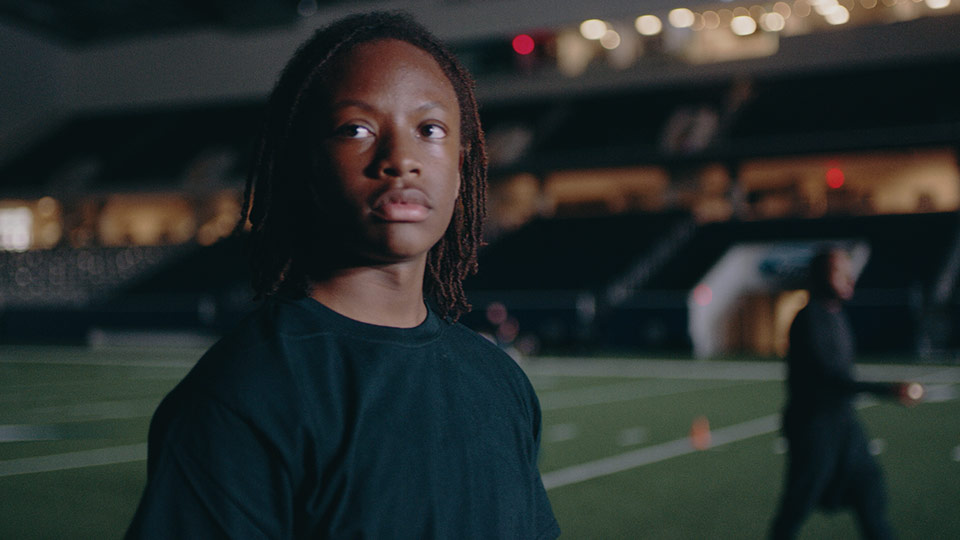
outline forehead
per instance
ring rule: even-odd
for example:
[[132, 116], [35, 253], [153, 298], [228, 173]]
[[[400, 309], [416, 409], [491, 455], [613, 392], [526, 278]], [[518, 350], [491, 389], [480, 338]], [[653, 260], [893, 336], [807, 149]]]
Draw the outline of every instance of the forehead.
[[408, 42], [395, 39], [381, 39], [356, 45], [335, 60], [326, 78], [328, 96], [337, 99], [367, 93], [387, 93], [394, 98], [452, 102], [457, 107], [457, 97], [453, 85], [434, 57], [424, 50]]

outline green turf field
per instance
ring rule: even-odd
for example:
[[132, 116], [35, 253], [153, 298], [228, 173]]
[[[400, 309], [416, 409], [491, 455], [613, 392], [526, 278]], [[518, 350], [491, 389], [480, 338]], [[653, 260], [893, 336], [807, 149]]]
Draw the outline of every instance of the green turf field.
[[[535, 359], [525, 363], [545, 410], [541, 470], [565, 538], [763, 538], [779, 493], [784, 458], [775, 429], [783, 397], [779, 364], [687, 361]], [[0, 534], [0, 538], [119, 538], [131, 517], [144, 483], [146, 430], [153, 407], [199, 357], [201, 350], [164, 350], [0, 347]], [[864, 377], [926, 381], [931, 400], [909, 409], [888, 403], [864, 403], [860, 415], [877, 445], [888, 483], [891, 517], [900, 538], [960, 538], [960, 400], [956, 400], [960, 367], [863, 366]], [[856, 538], [854, 523], [850, 514], [816, 515], [803, 528], [802, 538]], [[707, 417], [712, 448], [694, 451], [688, 438], [693, 419]]]

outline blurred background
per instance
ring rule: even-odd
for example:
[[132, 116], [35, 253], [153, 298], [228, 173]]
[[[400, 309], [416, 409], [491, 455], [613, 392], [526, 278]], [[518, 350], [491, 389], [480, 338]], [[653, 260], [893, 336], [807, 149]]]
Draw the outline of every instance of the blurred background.
[[[863, 358], [878, 365], [866, 375], [882, 381], [910, 376], [935, 388], [924, 420], [890, 411], [876, 413], [874, 428], [889, 433], [877, 446], [890, 476], [894, 522], [907, 537], [948, 537], [960, 534], [953, 511], [933, 504], [960, 500], [960, 412], [954, 399], [960, 334], [960, 172], [957, 155], [960, 138], [960, 5], [954, 0], [798, 0], [761, 2], [441, 0], [380, 1], [292, 0], [116, 1], [0, 0], [0, 434], [0, 492], [5, 500], [0, 537], [117, 537], [131, 516], [143, 479], [143, 443], [152, 408], [212, 341], [253, 307], [241, 241], [229, 237], [238, 216], [245, 177], [270, 90], [284, 63], [314, 29], [354, 11], [404, 8], [449, 43], [475, 76], [490, 156], [489, 221], [479, 274], [466, 287], [475, 310], [462, 321], [502, 345], [527, 367], [545, 406], [544, 473], [687, 437], [693, 419], [719, 415], [731, 426], [776, 413], [783, 402], [781, 362], [790, 321], [807, 300], [802, 280], [808, 257], [824, 245], [841, 245], [852, 252], [861, 279], [848, 310]], [[588, 479], [569, 485], [545, 475], [562, 527], [573, 537], [762, 537], [777, 494], [783, 459], [774, 427], [734, 440], [723, 462], [671, 460], [631, 467], [611, 485]], [[824, 518], [809, 528], [810, 538], [852, 535], [853, 523]], [[918, 500], [895, 494], [916, 487], [918, 473], [932, 492]], [[637, 485], [663, 487], [664, 493], [637, 493]]]

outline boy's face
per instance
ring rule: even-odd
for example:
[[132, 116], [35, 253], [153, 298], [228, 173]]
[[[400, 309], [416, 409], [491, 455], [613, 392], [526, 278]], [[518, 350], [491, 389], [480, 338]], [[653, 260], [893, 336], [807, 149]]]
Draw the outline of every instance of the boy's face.
[[321, 98], [319, 124], [314, 131], [318, 135], [317, 178], [322, 208], [338, 236], [352, 253], [372, 262], [398, 262], [425, 258], [430, 249], [444, 234], [450, 222], [459, 192], [461, 156], [459, 104], [453, 86], [432, 56], [415, 46], [399, 40], [385, 39], [359, 45], [339, 59], [326, 76], [327, 92]]

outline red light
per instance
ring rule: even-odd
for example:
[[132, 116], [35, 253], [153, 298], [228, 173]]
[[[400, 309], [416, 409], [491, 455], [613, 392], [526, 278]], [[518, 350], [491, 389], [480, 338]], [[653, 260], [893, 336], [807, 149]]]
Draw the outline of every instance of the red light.
[[705, 307], [711, 303], [713, 294], [711, 288], [705, 284], [700, 284], [694, 288], [693, 295], [694, 301], [699, 305]]
[[533, 52], [535, 47], [535, 42], [531, 36], [524, 34], [520, 34], [515, 37], [512, 42], [512, 46], [515, 52], [521, 55], [527, 55]]
[[839, 188], [843, 185], [845, 181], [845, 177], [843, 172], [840, 168], [834, 167], [827, 170], [826, 175], [827, 184], [831, 188], [835, 189]]
[[487, 306], [486, 312], [487, 320], [492, 324], [498, 326], [502, 324], [507, 320], [508, 314], [507, 306], [500, 302], [493, 302]]

